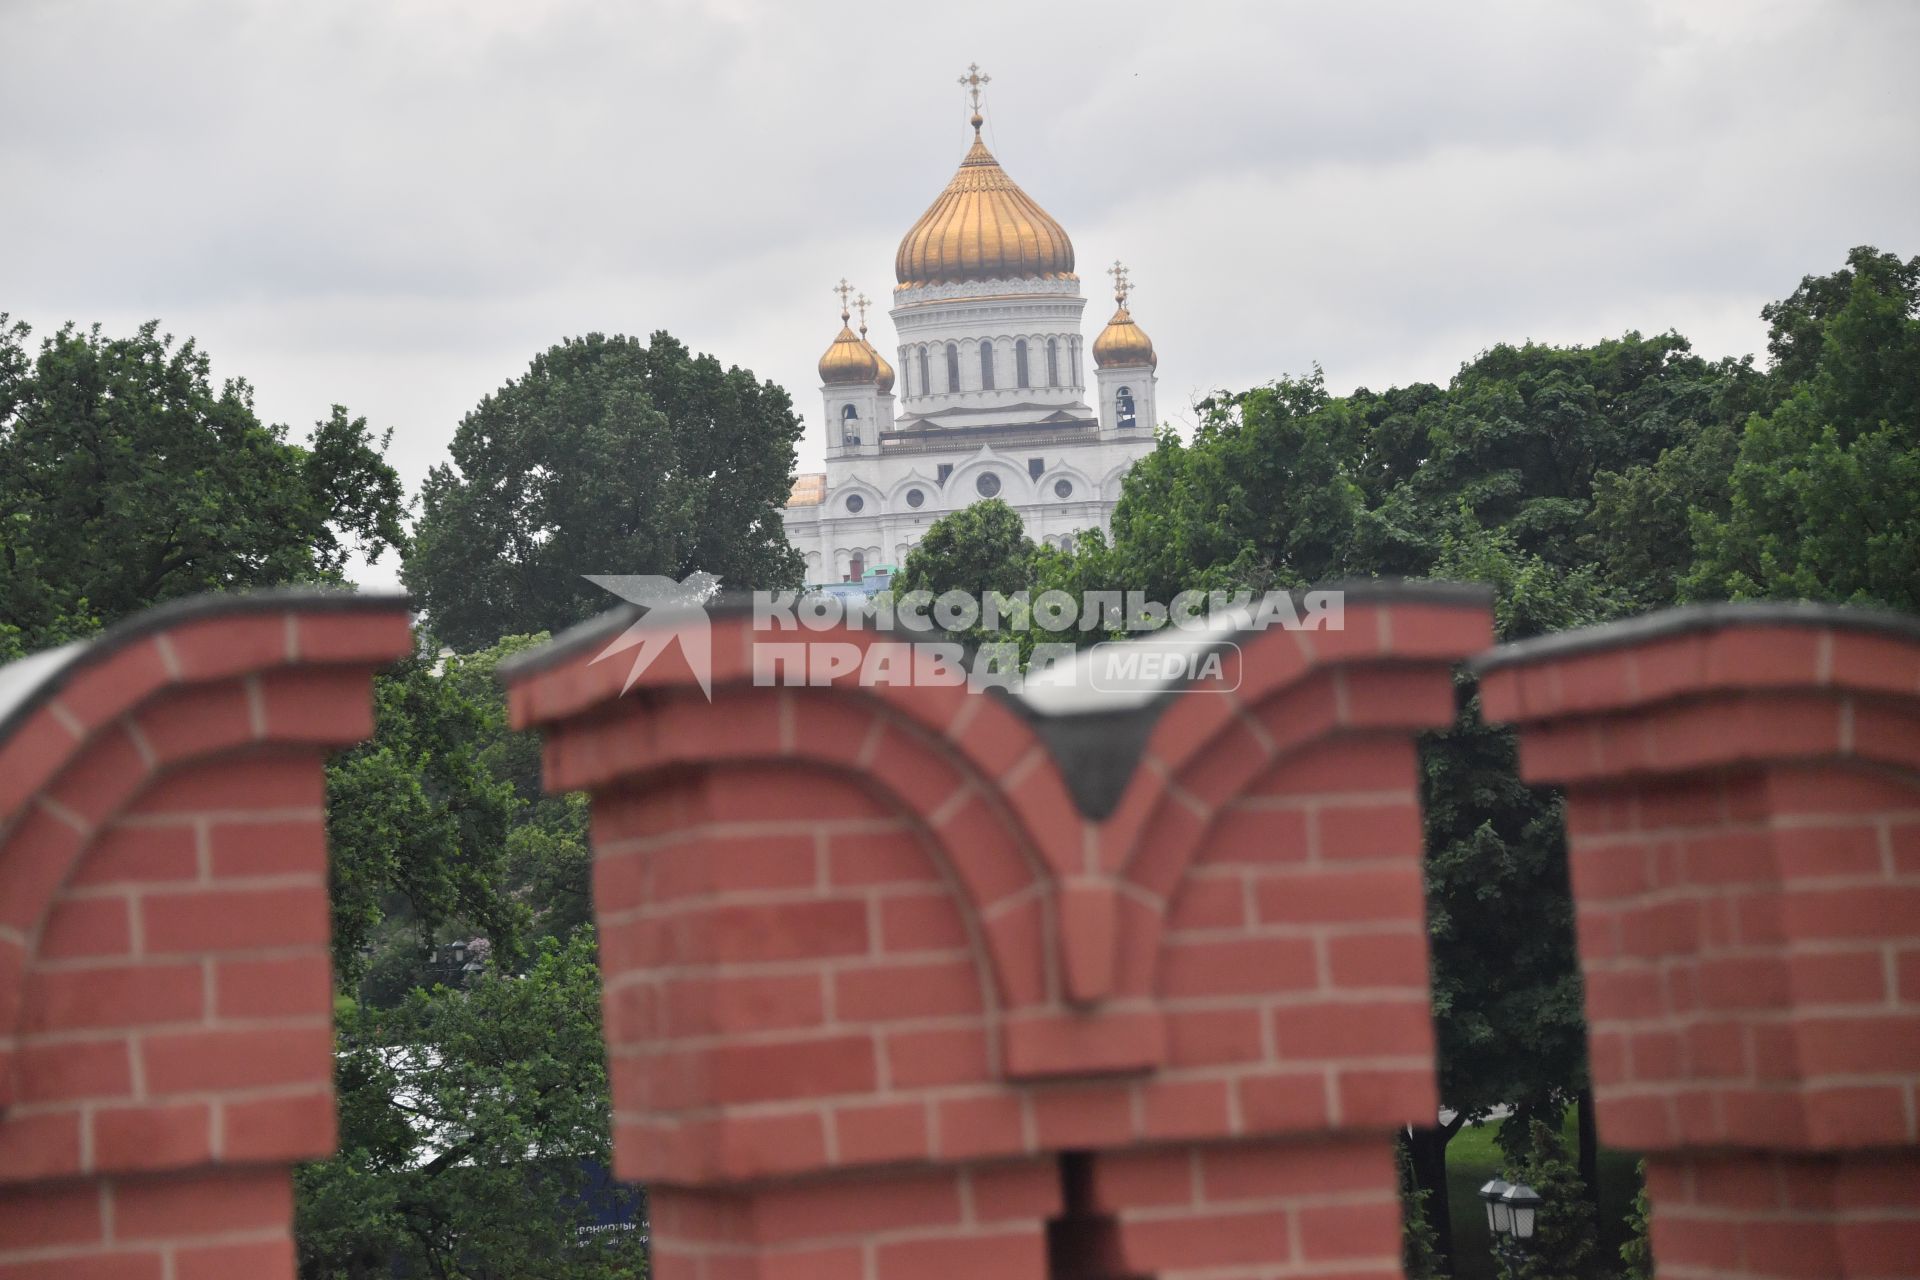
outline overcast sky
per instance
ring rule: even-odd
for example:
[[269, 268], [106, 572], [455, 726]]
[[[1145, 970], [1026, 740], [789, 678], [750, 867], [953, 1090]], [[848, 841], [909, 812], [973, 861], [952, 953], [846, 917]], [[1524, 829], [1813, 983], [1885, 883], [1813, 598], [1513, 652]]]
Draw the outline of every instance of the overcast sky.
[[1444, 378], [1495, 340], [1588, 341], [1629, 329], [1682, 331], [1708, 356], [1762, 351], [1759, 308], [1861, 243], [1920, 254], [1920, 6], [1903, 0], [1784, 3], [1131, 3], [812, 4], [777, 0], [376, 0], [311, 4], [0, 0], [0, 307], [44, 331], [69, 318], [122, 332], [148, 317], [203, 342], [220, 374], [251, 379], [262, 415], [303, 433], [337, 401], [395, 431], [393, 458], [411, 487], [440, 459], [460, 416], [557, 338], [595, 330], [645, 334], [658, 328], [787, 387], [809, 423], [801, 467], [820, 465], [816, 359], [838, 326], [830, 286], [841, 277], [886, 300], [895, 243], [950, 177], [969, 140], [958, 76], [974, 60], [988, 73], [988, 141], [1008, 171], [1069, 230], [1089, 297], [1089, 339], [1108, 314], [1103, 265], [1124, 257], [1136, 283], [1134, 313], [1160, 351], [1161, 411], [1179, 421], [1195, 394], [1322, 365], [1334, 390]]

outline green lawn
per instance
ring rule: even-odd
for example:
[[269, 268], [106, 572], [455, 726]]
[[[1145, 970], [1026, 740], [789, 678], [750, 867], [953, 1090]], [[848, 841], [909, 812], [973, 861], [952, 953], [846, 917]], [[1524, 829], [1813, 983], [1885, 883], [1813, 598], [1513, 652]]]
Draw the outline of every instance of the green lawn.
[[[1454, 1280], [1491, 1280], [1496, 1274], [1489, 1249], [1490, 1243], [1484, 1208], [1477, 1195], [1478, 1188], [1495, 1175], [1502, 1159], [1494, 1138], [1502, 1122], [1496, 1121], [1484, 1125], [1464, 1127], [1447, 1146], [1447, 1174], [1455, 1253]], [[1627, 1236], [1625, 1220], [1638, 1189], [1637, 1155], [1601, 1147], [1598, 1162], [1601, 1202], [1598, 1262], [1602, 1276], [1619, 1270], [1619, 1248]], [[1574, 1113], [1569, 1109], [1563, 1138], [1570, 1160], [1575, 1158], [1578, 1148]]]

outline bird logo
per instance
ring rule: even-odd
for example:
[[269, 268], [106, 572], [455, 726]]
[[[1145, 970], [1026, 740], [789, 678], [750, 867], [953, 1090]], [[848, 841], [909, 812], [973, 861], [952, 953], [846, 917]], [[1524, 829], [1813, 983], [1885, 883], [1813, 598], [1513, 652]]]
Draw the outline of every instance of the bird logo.
[[698, 570], [679, 582], [663, 575], [582, 575], [596, 585], [645, 611], [591, 661], [595, 663], [637, 647], [622, 692], [628, 692], [655, 660], [678, 640], [686, 665], [708, 700], [712, 700], [712, 647], [710, 619], [704, 606], [720, 586], [719, 578]]

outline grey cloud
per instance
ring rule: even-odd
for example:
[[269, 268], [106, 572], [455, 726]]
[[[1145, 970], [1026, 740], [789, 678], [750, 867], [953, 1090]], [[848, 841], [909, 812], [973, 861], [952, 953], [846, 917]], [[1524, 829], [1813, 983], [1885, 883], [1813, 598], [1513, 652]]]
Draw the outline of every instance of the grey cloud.
[[549, 342], [585, 330], [669, 331], [788, 387], [803, 414], [816, 415], [813, 362], [837, 325], [827, 287], [843, 274], [885, 303], [895, 242], [950, 176], [968, 141], [957, 75], [973, 59], [990, 71], [989, 140], [1008, 168], [1074, 235], [1096, 327], [1107, 311], [1100, 266], [1123, 255], [1140, 285], [1136, 313], [1159, 345], [1165, 402], [1322, 363], [1336, 388], [1440, 377], [1499, 338], [1584, 342], [1630, 327], [1682, 329], [1711, 355], [1759, 349], [1758, 308], [1860, 242], [1920, 253], [1920, 82], [1908, 70], [1920, 9], [1890, 0], [1849, 3], [1266, 3], [920, 6], [719, 0], [640, 4], [447, 0], [119, 5], [87, 0], [0, 0], [1, 306], [45, 329], [68, 317], [126, 328], [149, 315], [204, 341], [221, 373], [250, 377], [265, 415], [303, 429], [337, 399], [395, 431], [396, 458], [412, 483], [437, 459], [460, 416]]

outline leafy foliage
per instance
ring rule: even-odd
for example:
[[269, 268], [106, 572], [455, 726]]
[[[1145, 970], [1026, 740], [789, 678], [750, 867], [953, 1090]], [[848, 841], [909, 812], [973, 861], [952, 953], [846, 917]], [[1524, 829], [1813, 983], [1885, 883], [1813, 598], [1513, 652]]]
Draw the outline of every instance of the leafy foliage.
[[1690, 598], [1809, 598], [1920, 609], [1920, 505], [1913, 500], [1920, 481], [1920, 256], [1907, 261], [1863, 247], [1850, 252], [1847, 267], [1829, 277], [1807, 277], [1792, 297], [1769, 308], [1777, 406], [1747, 422], [1728, 481], [1730, 499], [1726, 510], [1697, 509], [1692, 526], [1700, 557], [1682, 585]]
[[[375, 735], [332, 761], [328, 769], [328, 820], [335, 973], [349, 985], [367, 974], [375, 930], [392, 917], [410, 924], [412, 950], [424, 957], [442, 926], [454, 920], [485, 933], [504, 956], [516, 952], [528, 924], [526, 908], [506, 895], [508, 831], [524, 802], [510, 781], [497, 776], [488, 757], [506, 736], [504, 706], [488, 678], [490, 664], [434, 655], [431, 640], [422, 636], [412, 657], [375, 680]], [[391, 947], [402, 930], [382, 934]]]
[[954, 589], [982, 599], [990, 590], [1007, 596], [1030, 586], [1036, 546], [1026, 535], [1023, 519], [1003, 499], [984, 499], [936, 521], [909, 554], [894, 587], [899, 592], [927, 591], [935, 596]]
[[609, 1161], [609, 1120], [598, 977], [590, 930], [544, 941], [524, 976], [491, 970], [465, 989], [415, 989], [395, 1009], [379, 1010], [346, 1003], [338, 1018], [339, 1155], [297, 1170], [299, 1271], [308, 1280], [361, 1280], [403, 1274], [479, 1280], [535, 1278], [613, 1280], [646, 1274], [639, 1231], [593, 1231], [596, 1208], [632, 1215], [638, 1191], [608, 1188], [606, 1205], [596, 1206], [594, 1173]]
[[487, 397], [462, 421], [451, 444], [452, 464], [434, 467], [422, 487], [422, 514], [402, 578], [421, 601], [437, 634], [459, 649], [479, 648], [506, 634], [557, 630], [608, 608], [613, 602], [583, 574], [662, 574], [678, 579], [698, 569], [737, 589], [798, 586], [803, 565], [785, 538], [778, 512], [788, 498], [800, 425], [785, 391], [706, 355], [694, 356], [667, 333], [657, 332], [644, 347], [636, 338], [595, 334], [564, 341], [535, 358], [527, 372]]
[[67, 325], [27, 354], [28, 328], [0, 314], [0, 659], [63, 642], [165, 600], [198, 593], [302, 582], [336, 581], [354, 550], [372, 559], [405, 542], [401, 481], [382, 456], [389, 439], [336, 405], [303, 446], [287, 442], [285, 428], [259, 421], [248, 384], [235, 378], [214, 390], [207, 357], [191, 339], [177, 343], [150, 321], [125, 339]]
[[1406, 1280], [1443, 1280], [1445, 1274], [1435, 1234], [1426, 1205], [1433, 1193], [1419, 1186], [1407, 1144], [1396, 1143], [1396, 1166], [1402, 1216], [1402, 1269]]
[[[375, 681], [375, 737], [339, 757], [328, 769], [337, 976], [357, 997], [343, 997], [338, 1024], [342, 1154], [302, 1173], [298, 1188], [303, 1276], [387, 1276], [395, 1264], [420, 1274], [476, 1280], [498, 1276], [640, 1275], [638, 1247], [622, 1231], [581, 1232], [607, 1153], [607, 1099], [589, 899], [585, 797], [541, 794], [537, 739], [509, 731], [495, 669], [501, 659], [546, 640], [542, 635], [510, 637], [472, 656], [443, 653], [423, 634], [413, 657]], [[445, 942], [475, 940], [489, 964], [477, 980], [439, 960]], [[632, 1204], [609, 1191], [614, 1212]]]
[[1624, 1268], [1620, 1280], [1656, 1280], [1650, 1241], [1650, 1227], [1651, 1211], [1645, 1179], [1645, 1164], [1643, 1160], [1638, 1166], [1640, 1182], [1628, 1219], [1631, 1236], [1619, 1249]]
[[1594, 1206], [1586, 1195], [1579, 1174], [1568, 1159], [1555, 1128], [1535, 1118], [1526, 1128], [1528, 1145], [1527, 1154], [1508, 1177], [1531, 1186], [1543, 1199], [1536, 1216], [1535, 1234], [1515, 1263], [1503, 1267], [1503, 1280], [1586, 1280], [1592, 1273], [1597, 1241]]

